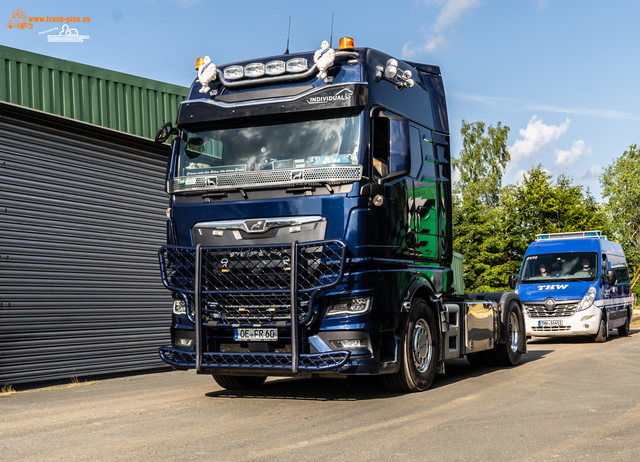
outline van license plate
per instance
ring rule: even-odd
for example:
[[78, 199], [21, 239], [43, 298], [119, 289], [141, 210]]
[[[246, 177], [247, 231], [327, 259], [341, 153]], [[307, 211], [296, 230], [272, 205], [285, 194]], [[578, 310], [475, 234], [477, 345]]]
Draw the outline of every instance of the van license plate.
[[273, 328], [236, 328], [234, 334], [234, 339], [237, 341], [278, 341], [278, 330]]
[[538, 326], [541, 327], [563, 326], [563, 321], [561, 320], [540, 320], [542, 321], [538, 321]]

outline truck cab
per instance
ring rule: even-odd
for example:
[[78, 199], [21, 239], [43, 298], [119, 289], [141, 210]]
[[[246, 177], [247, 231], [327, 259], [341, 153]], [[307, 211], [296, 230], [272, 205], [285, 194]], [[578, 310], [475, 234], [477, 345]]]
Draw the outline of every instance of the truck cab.
[[203, 81], [203, 67], [180, 108], [175, 129], [167, 123], [156, 137], [161, 142], [173, 133], [172, 155], [168, 165], [166, 189], [170, 196], [167, 227], [167, 245], [159, 251], [163, 282], [173, 295], [172, 345], [160, 348], [161, 358], [178, 369], [196, 368], [200, 373], [211, 373], [224, 388], [245, 388], [261, 384], [267, 375], [382, 374], [391, 390], [418, 391], [429, 387], [436, 372], [444, 370], [444, 360], [504, 346], [500, 356], [515, 365], [524, 349], [524, 327], [515, 294], [499, 302], [483, 297], [467, 301], [453, 290], [449, 126], [442, 78], [438, 66], [401, 61], [371, 48], [354, 48], [351, 40], [343, 39], [332, 63], [321, 70], [317, 51], [269, 57], [217, 67], [211, 81]]
[[620, 244], [608, 240], [597, 230], [583, 232], [541, 234], [528, 248], [521, 268], [516, 289], [524, 304], [527, 336], [557, 337], [562, 336], [591, 335], [594, 340], [600, 342], [606, 341], [609, 331], [616, 329], [620, 335], [628, 335], [633, 313], [631, 301], [629, 273], [624, 253]]

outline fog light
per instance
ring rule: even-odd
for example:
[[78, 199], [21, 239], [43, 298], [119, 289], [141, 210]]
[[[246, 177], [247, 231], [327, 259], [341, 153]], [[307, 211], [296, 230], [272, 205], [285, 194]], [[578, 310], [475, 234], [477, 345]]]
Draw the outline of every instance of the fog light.
[[194, 342], [194, 340], [193, 339], [185, 338], [178, 338], [176, 342], [178, 347], [190, 348], [193, 346]]
[[252, 63], [245, 66], [244, 71], [244, 76], [252, 78], [262, 77], [265, 73], [265, 69], [264, 64], [260, 63]]
[[291, 73], [299, 73], [308, 70], [308, 63], [306, 59], [302, 58], [294, 58], [286, 62], [286, 70]]
[[244, 69], [240, 66], [232, 66], [225, 68], [223, 74], [225, 79], [230, 80], [236, 80], [241, 79], [244, 75]]
[[373, 198], [373, 204], [376, 206], [380, 206], [384, 204], [384, 196], [383, 196], [379, 194]]
[[177, 315], [186, 314], [186, 305], [184, 300], [174, 300], [173, 307], [173, 313]]
[[343, 339], [341, 340], [330, 340], [331, 345], [337, 349], [357, 350], [364, 349], [368, 349], [368, 344], [366, 339]]
[[267, 63], [265, 67], [265, 71], [267, 75], [280, 75], [285, 73], [286, 67], [286, 63], [283, 61], [272, 61]]
[[589, 329], [589, 325], [587, 324], [585, 324], [584, 327], [585, 329]]

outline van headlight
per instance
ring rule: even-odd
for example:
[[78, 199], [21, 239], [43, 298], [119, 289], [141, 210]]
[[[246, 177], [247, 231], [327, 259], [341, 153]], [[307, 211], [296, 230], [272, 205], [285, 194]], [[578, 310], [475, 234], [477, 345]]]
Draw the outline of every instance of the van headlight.
[[596, 293], [595, 288], [591, 287], [580, 302], [577, 307], [577, 311], [581, 311], [591, 307], [595, 299]]
[[347, 315], [362, 314], [368, 311], [370, 308], [371, 297], [351, 297], [349, 298], [344, 298], [334, 299], [330, 301], [326, 312], [326, 316]]

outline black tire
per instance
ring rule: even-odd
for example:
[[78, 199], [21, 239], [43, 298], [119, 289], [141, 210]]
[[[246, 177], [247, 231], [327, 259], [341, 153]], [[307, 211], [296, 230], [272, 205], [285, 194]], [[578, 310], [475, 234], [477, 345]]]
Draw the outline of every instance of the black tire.
[[436, 373], [438, 363], [439, 341], [439, 333], [435, 315], [428, 305], [422, 300], [418, 299], [413, 301], [411, 309], [405, 319], [404, 327], [401, 335], [400, 370], [396, 373], [382, 376], [385, 385], [389, 391], [403, 393], [423, 391], [429, 388], [432, 383]]
[[625, 321], [624, 325], [622, 326], [617, 329], [619, 335], [622, 336], [628, 336], [630, 332], [630, 314], [628, 311]]
[[487, 367], [493, 365], [488, 356], [485, 352], [480, 352], [478, 353], [466, 354], [467, 361], [473, 366], [476, 367]]
[[593, 335], [592, 336], [593, 341], [596, 343], [602, 343], [606, 342], [608, 334], [607, 328], [605, 320], [605, 313], [604, 311], [601, 317], [599, 329], [597, 333]]
[[265, 381], [267, 377], [265, 376], [244, 376], [222, 375], [213, 375], [213, 379], [223, 388], [230, 390], [247, 390], [259, 388]]
[[519, 304], [515, 301], [511, 301], [508, 305], [504, 314], [506, 332], [505, 333], [505, 343], [496, 345], [495, 349], [486, 352], [491, 363], [496, 366], [510, 367], [518, 365], [520, 363], [524, 349], [526, 340], [526, 332], [522, 312]]

